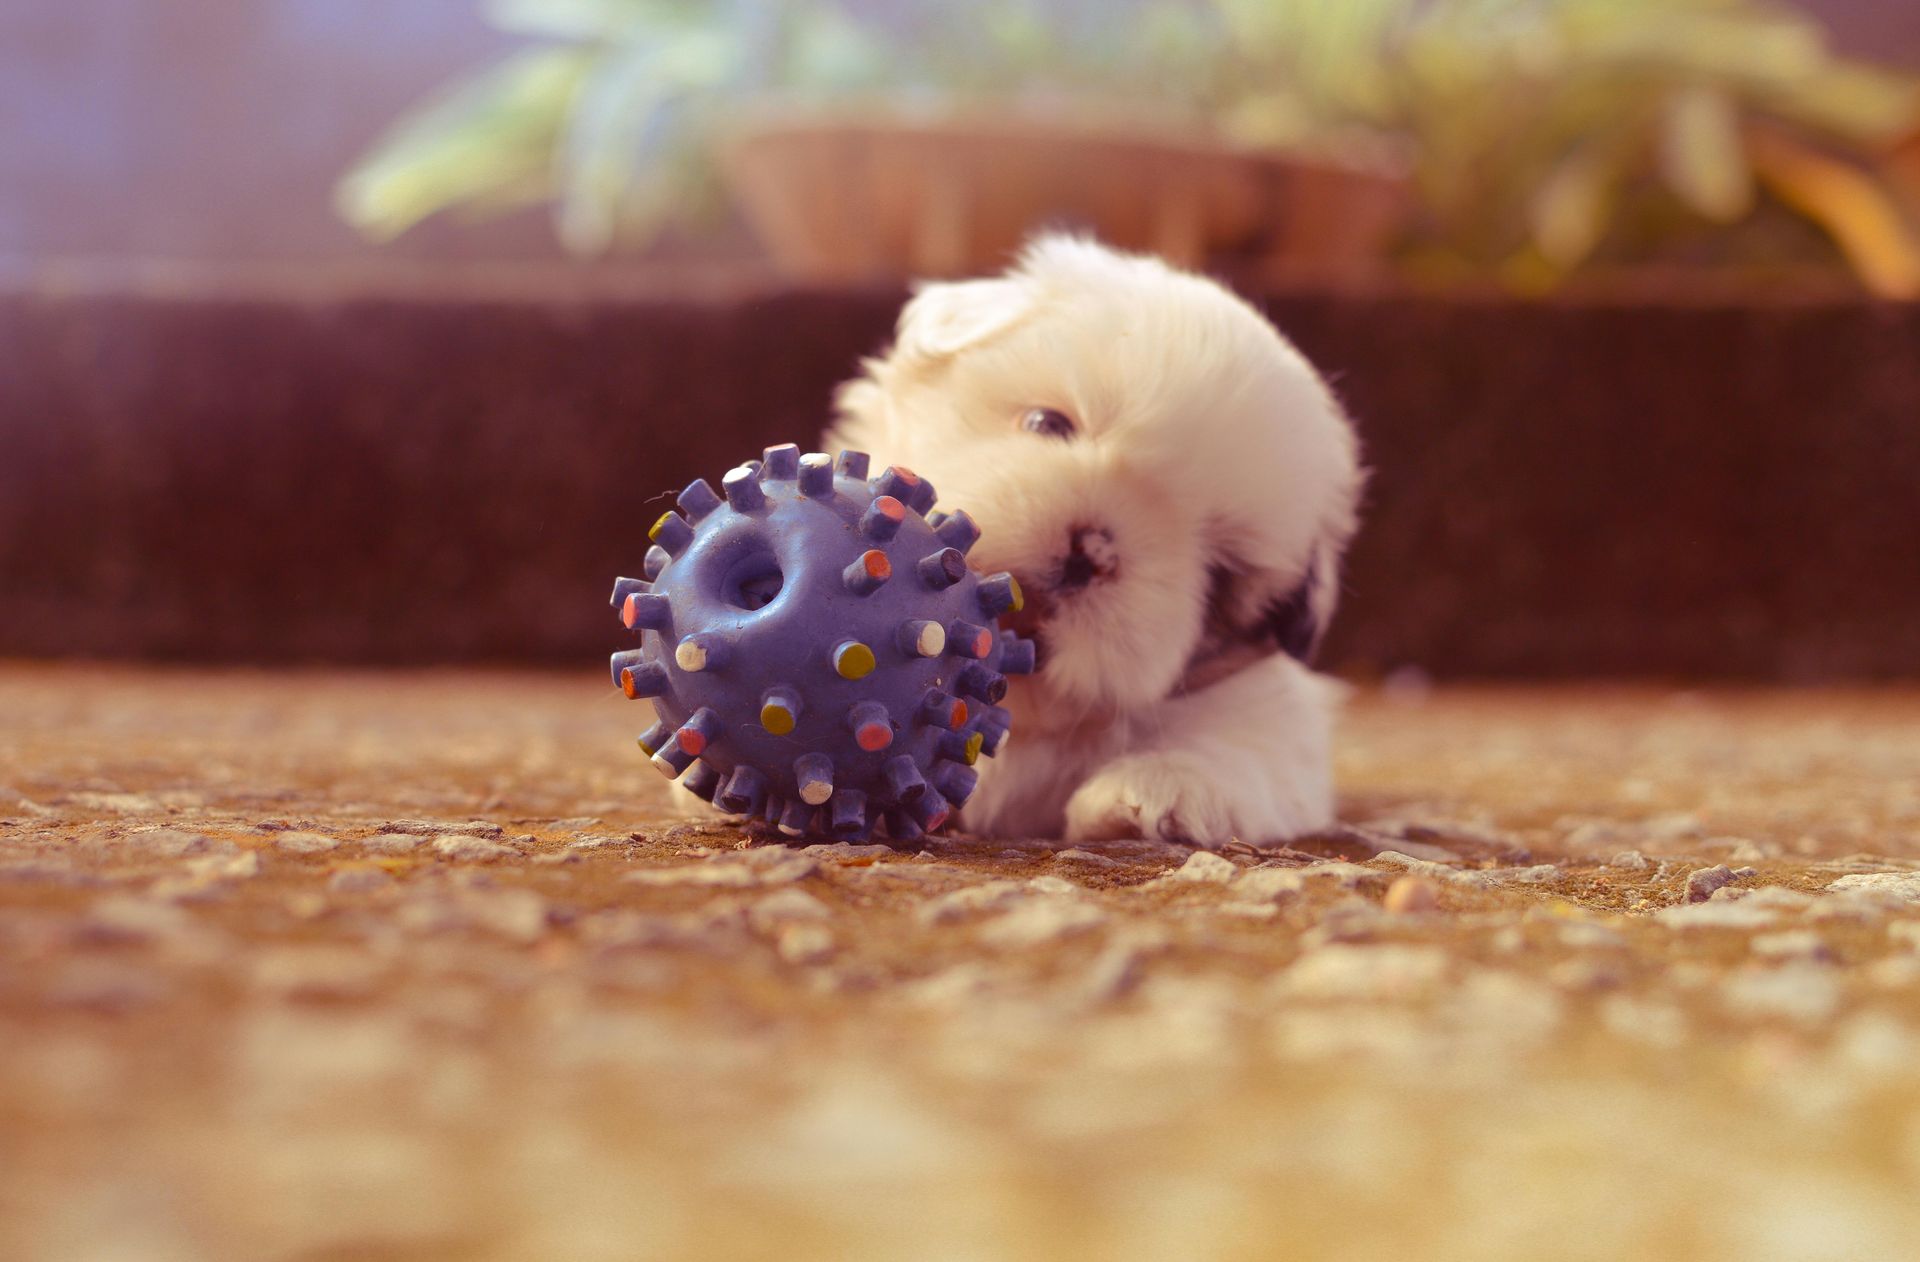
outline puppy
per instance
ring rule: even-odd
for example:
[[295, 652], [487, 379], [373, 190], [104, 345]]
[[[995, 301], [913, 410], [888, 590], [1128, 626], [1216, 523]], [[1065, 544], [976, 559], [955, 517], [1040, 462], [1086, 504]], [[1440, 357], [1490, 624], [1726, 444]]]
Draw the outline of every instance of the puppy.
[[969, 561], [982, 572], [1013, 571], [1027, 595], [1026, 626], [1040, 648], [1040, 669], [1009, 692], [1016, 754], [990, 763], [964, 813], [967, 828], [992, 835], [1168, 838], [1214, 849], [1231, 839], [1280, 840], [1325, 827], [1333, 817], [1329, 739], [1339, 686], [1307, 668], [1337, 603], [1342, 555], [1355, 529], [1362, 476], [1353, 427], [1315, 369], [1260, 314], [1214, 282], [1083, 239], [1048, 235], [1031, 243], [1012, 270], [997, 278], [923, 285], [901, 313], [894, 346], [841, 388], [826, 448], [855, 447], [929, 477], [946, 505], [965, 508], [984, 531]]

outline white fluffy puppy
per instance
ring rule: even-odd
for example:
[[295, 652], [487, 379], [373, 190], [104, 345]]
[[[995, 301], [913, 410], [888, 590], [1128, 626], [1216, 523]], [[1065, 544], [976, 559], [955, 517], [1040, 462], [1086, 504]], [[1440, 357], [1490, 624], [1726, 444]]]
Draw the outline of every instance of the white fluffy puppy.
[[1333, 814], [1329, 740], [1339, 687], [1306, 667], [1336, 605], [1343, 551], [1354, 530], [1362, 476], [1352, 426], [1312, 365], [1255, 310], [1214, 282], [1079, 238], [1038, 238], [1003, 277], [922, 286], [900, 315], [895, 346], [842, 388], [829, 446], [858, 448], [929, 477], [947, 507], [964, 507], [985, 533], [969, 559], [980, 571], [1012, 570], [1025, 589], [1042, 667], [1011, 690], [1014, 755], [990, 763], [964, 813], [967, 828], [992, 834], [1092, 839], [1152, 835], [1214, 848], [1229, 840], [1276, 841], [1327, 826]]

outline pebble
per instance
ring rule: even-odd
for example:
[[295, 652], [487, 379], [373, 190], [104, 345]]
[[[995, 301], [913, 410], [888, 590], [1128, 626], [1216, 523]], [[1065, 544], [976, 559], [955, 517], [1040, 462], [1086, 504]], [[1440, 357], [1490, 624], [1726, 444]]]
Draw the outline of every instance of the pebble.
[[1789, 963], [1779, 967], [1738, 970], [1723, 978], [1716, 988], [1723, 1006], [1733, 1015], [1755, 1020], [1776, 1017], [1807, 1025], [1817, 1025], [1831, 1017], [1840, 1004], [1840, 988], [1830, 969], [1810, 963]]
[[1920, 872], [1885, 872], [1841, 876], [1826, 887], [1828, 892], [1858, 892], [1882, 896], [1894, 900], [1920, 902]]
[[1389, 1000], [1408, 998], [1433, 988], [1450, 970], [1448, 954], [1436, 947], [1396, 944], [1361, 946], [1335, 943], [1319, 947], [1304, 954], [1278, 976], [1279, 991], [1290, 998]]
[[145, 828], [134, 830], [128, 837], [129, 843], [159, 856], [170, 857], [202, 854], [218, 844], [215, 839], [202, 833], [172, 828]]
[[1548, 863], [1521, 867], [1497, 868], [1465, 871], [1454, 874], [1454, 878], [1461, 883], [1485, 887], [1497, 887], [1510, 884], [1530, 885], [1548, 883], [1559, 879], [1564, 873], [1558, 865]]
[[739, 861], [719, 861], [640, 869], [623, 875], [620, 879], [626, 883], [650, 885], [743, 888], [790, 883], [815, 874], [819, 869], [818, 861], [810, 857], [785, 854], [777, 862], [761, 864]]
[[1070, 865], [1106, 869], [1120, 868], [1126, 865], [1120, 861], [1108, 856], [1077, 848], [1069, 848], [1055, 853], [1049, 862]]
[[427, 838], [414, 834], [389, 832], [376, 835], [363, 840], [360, 844], [366, 849], [377, 853], [391, 855], [401, 855], [411, 853], [425, 844]]
[[1033, 897], [1018, 903], [1009, 910], [980, 926], [979, 935], [983, 942], [1003, 948], [1037, 947], [1089, 931], [1105, 923], [1109, 916], [1102, 909], [1086, 901], [1053, 895]]
[[1434, 910], [1439, 904], [1438, 888], [1431, 882], [1420, 877], [1408, 875], [1396, 879], [1389, 887], [1383, 899], [1382, 906], [1387, 912], [1398, 915], [1420, 914]]
[[616, 848], [623, 849], [632, 847], [635, 843], [629, 835], [594, 834], [576, 838], [567, 843], [566, 851], [581, 853]]
[[860, 866], [899, 857], [899, 852], [885, 844], [858, 844], [841, 842], [816, 844], [805, 846], [799, 853], [824, 861]]
[[328, 890], [337, 893], [363, 893], [385, 888], [393, 884], [393, 879], [389, 873], [378, 868], [363, 867], [342, 869], [333, 873], [328, 879]]
[[1805, 929], [1755, 935], [1748, 943], [1750, 951], [1757, 956], [1773, 959], [1796, 959], [1829, 963], [1834, 957], [1830, 947], [1817, 933]]
[[950, 923], [978, 913], [999, 909], [1024, 896], [1029, 896], [1023, 883], [1010, 880], [999, 880], [968, 887], [935, 897], [920, 905], [916, 912], [917, 917], [923, 924], [936, 925]]
[[1295, 898], [1300, 894], [1307, 882], [1302, 869], [1274, 867], [1252, 869], [1241, 873], [1232, 886], [1233, 893], [1241, 900], [1274, 902]]
[[498, 838], [504, 834], [504, 829], [501, 825], [478, 820], [462, 822], [444, 820], [405, 819], [384, 822], [380, 827], [387, 834], [413, 834], [425, 836], [448, 834]]
[[276, 848], [287, 853], [304, 855], [324, 853], [337, 849], [341, 842], [335, 837], [321, 833], [301, 831], [286, 831], [273, 834], [271, 840]]
[[192, 920], [188, 914], [170, 903], [126, 897], [114, 897], [101, 900], [90, 908], [81, 922], [82, 933], [88, 940], [105, 943], [138, 942], [179, 936], [191, 930]]
[[831, 957], [836, 949], [834, 937], [823, 925], [809, 923], [790, 923], [778, 929], [775, 942], [777, 954], [786, 962], [794, 964], [816, 963]]
[[768, 932], [788, 923], [825, 920], [831, 915], [830, 910], [824, 902], [802, 889], [795, 887], [788, 887], [762, 897], [752, 904], [748, 911], [749, 922], [757, 931]]
[[1609, 866], [1620, 869], [1634, 871], [1644, 871], [1652, 868], [1654, 864], [1648, 857], [1638, 850], [1627, 850], [1615, 854], [1609, 862]]
[[515, 856], [517, 852], [510, 846], [471, 835], [450, 835], [435, 838], [432, 843], [433, 851], [443, 858], [459, 862], [490, 862]]
[[1695, 870], [1686, 878], [1685, 897], [1689, 903], [1705, 902], [1717, 890], [1737, 879], [1731, 868], [1724, 864], [1712, 867]]
[[1578, 919], [1560, 921], [1555, 927], [1555, 933], [1562, 945], [1578, 950], [1607, 950], [1623, 948], [1627, 945], [1627, 938], [1615, 928], [1594, 921]]
[[1165, 880], [1191, 883], [1224, 885], [1233, 881], [1240, 870], [1229, 860], [1210, 851], [1198, 850], [1191, 854], [1180, 868], [1166, 875]]
[[1749, 898], [1737, 901], [1712, 901], [1682, 904], [1658, 909], [1653, 914], [1655, 919], [1673, 928], [1755, 928], [1773, 925], [1778, 918], [1779, 911]]

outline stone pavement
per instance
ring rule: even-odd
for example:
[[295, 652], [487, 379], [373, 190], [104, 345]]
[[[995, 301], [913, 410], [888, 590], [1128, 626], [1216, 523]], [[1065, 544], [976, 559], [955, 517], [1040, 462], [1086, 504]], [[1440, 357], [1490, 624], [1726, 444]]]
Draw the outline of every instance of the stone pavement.
[[28, 1259], [1233, 1258], [1913, 1258], [1920, 1234], [1920, 693], [1408, 689], [1358, 694], [1342, 740], [1343, 829], [1290, 847], [1239, 846], [1217, 857], [1151, 841], [1083, 848], [944, 837], [911, 854], [870, 847], [749, 847], [725, 824], [674, 822], [660, 780], [630, 745], [638, 713], [591, 675], [201, 672], [17, 665], [0, 669], [0, 1257]]

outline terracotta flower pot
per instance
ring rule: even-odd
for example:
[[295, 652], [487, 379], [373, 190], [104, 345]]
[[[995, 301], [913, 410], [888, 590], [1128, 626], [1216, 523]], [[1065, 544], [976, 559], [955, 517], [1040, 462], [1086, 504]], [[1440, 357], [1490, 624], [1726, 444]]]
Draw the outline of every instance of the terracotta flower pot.
[[1395, 175], [1274, 155], [1184, 135], [1039, 123], [1015, 117], [960, 117], [939, 121], [865, 121], [843, 117], [756, 121], [722, 149], [722, 169], [747, 219], [782, 270], [798, 280], [836, 282], [914, 275], [950, 276], [997, 270], [1034, 229], [1048, 225], [1086, 229], [1117, 246], [1153, 251], [1183, 265], [1199, 265], [1220, 254], [1263, 258], [1276, 267], [1338, 276], [1373, 271], [1406, 214], [1405, 180]]

